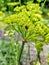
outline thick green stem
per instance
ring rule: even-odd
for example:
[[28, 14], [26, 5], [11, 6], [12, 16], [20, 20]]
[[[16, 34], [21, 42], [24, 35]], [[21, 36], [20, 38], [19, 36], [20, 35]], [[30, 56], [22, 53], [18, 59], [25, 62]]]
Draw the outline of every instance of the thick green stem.
[[45, 0], [43, 4], [42, 3], [42, 8], [44, 8], [46, 1], [47, 0]]
[[19, 0], [20, 5], [21, 7], [21, 0]]
[[24, 47], [25, 42], [23, 41], [22, 40], [22, 45], [20, 50], [18, 62], [19, 62], [19, 65], [20, 65], [20, 62], [22, 54]]
[[38, 59], [40, 63], [40, 54], [39, 56], [40, 52], [38, 52]]

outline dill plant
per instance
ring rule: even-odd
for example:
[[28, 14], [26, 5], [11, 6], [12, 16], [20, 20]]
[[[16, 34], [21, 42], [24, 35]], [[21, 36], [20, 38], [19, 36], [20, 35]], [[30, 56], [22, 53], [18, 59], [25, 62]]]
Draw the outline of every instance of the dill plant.
[[[8, 26], [13, 27], [8, 29], [9, 31], [10, 29], [14, 30], [19, 33], [19, 34], [22, 38], [22, 45], [20, 51], [18, 55], [19, 55], [18, 62], [19, 64], [17, 65], [21, 65], [20, 64], [21, 57], [25, 43], [28, 42], [32, 41], [33, 42], [34, 41], [36, 45], [36, 47], [38, 51], [38, 54], [42, 49], [42, 47], [44, 43], [48, 43], [49, 41], [49, 27], [48, 26], [44, 24], [44, 19], [42, 17], [42, 11], [40, 9], [39, 4], [35, 4], [29, 3], [31, 4], [27, 4], [27, 5], [14, 8], [15, 14], [9, 15], [11, 16], [6, 17], [3, 19], [3, 23], [7, 24]], [[34, 6], [34, 7], [33, 8], [33, 6]]]

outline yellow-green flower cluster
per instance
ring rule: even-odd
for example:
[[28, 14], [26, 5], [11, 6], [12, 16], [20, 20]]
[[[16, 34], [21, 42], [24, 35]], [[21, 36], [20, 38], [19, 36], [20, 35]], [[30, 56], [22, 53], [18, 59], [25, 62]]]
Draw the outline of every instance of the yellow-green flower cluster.
[[26, 9], [25, 5], [20, 6], [22, 7], [16, 6], [14, 9], [14, 11], [18, 13], [24, 10], [26, 10]]
[[5, 14], [1, 11], [0, 12], [0, 22], [2, 20]]
[[4, 14], [1, 10], [0, 12], [0, 16], [3, 16]]
[[[41, 11], [39, 5], [38, 4], [27, 4], [26, 6], [20, 6], [20, 7], [15, 8], [16, 10], [15, 11], [19, 10], [18, 14], [17, 12], [14, 14], [9, 16], [8, 17], [4, 18], [4, 23], [6, 23], [6, 24], [11, 24], [14, 25], [15, 22], [15, 25], [18, 24], [20, 26], [20, 28], [23, 28], [26, 33], [26, 35], [25, 35], [28, 40], [32, 40], [32, 41], [41, 41], [41, 40], [39, 40], [40, 35], [43, 39], [42, 41], [46, 42], [47, 43], [49, 42], [48, 38], [49, 39], [49, 27], [44, 24], [44, 19], [42, 17], [41, 13], [38, 12], [38, 10]], [[36, 12], [32, 12], [36, 10]], [[26, 9], [24, 10], [24, 8]], [[21, 32], [23, 32], [22, 30]], [[19, 8], [17, 9], [17, 8]], [[25, 7], [26, 7], [26, 8]], [[31, 10], [30, 10], [31, 9]], [[15, 26], [14, 26], [15, 27]]]
[[14, 11], [19, 12], [27, 10], [28, 11], [32, 11], [33, 13], [37, 13], [42, 14], [42, 11], [40, 9], [39, 4], [34, 4], [30, 3], [25, 6], [26, 5], [24, 5], [20, 7], [21, 6], [16, 6], [14, 9]]

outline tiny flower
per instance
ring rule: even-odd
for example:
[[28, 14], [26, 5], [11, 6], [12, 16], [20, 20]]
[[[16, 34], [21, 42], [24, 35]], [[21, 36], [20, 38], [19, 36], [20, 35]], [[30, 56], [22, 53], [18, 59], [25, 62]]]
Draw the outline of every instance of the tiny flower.
[[10, 31], [6, 31], [6, 34], [5, 32], [4, 36], [8, 36], [9, 32]]

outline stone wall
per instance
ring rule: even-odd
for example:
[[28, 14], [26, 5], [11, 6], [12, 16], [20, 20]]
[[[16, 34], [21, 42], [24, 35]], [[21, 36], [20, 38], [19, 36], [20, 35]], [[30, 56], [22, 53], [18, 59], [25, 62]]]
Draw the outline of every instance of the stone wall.
[[[22, 65], [30, 65], [31, 62], [36, 62], [38, 59], [37, 54], [37, 50], [35, 46], [35, 43], [29, 42], [30, 43], [25, 43], [24, 49], [22, 54], [22, 58], [21, 59]], [[48, 65], [47, 59], [48, 59], [47, 55], [49, 54], [49, 45], [44, 45], [43, 47], [43, 51], [40, 52], [40, 59], [41, 65]], [[3, 39], [8, 40], [8, 37], [5, 37], [4, 34], [5, 31], [0, 31], [0, 39], [1, 39], [5, 38]], [[15, 38], [17, 38], [21, 41], [22, 40], [20, 36], [16, 33], [15, 34]], [[15, 42], [15, 39], [14, 40]]]

